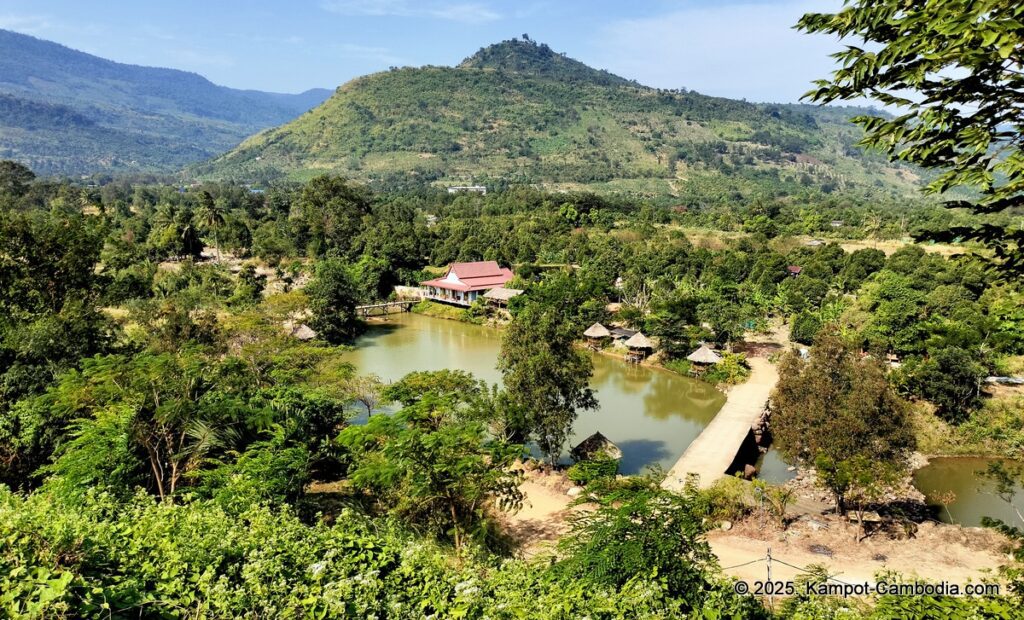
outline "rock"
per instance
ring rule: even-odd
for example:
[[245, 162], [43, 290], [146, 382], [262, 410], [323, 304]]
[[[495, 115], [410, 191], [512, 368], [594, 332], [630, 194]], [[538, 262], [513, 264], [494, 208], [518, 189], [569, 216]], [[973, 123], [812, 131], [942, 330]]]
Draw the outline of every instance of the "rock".
[[828, 527], [826, 523], [813, 519], [808, 519], [807, 522], [808, 527], [813, 531], [818, 531], [822, 529], [827, 529]]
[[787, 466], [787, 471], [790, 472], [796, 471], [796, 467], [794, 466], [789, 466], [788, 468]]
[[746, 479], [750, 479], [754, 477], [757, 473], [757, 469], [752, 465], [748, 464], [744, 466], [744, 476]]
[[728, 521], [723, 521], [720, 526], [720, 527], [723, 531], [727, 531], [731, 530], [733, 526], [732, 522]]
[[578, 496], [583, 492], [583, 488], [578, 486], [573, 486], [566, 491], [566, 495], [574, 498]]

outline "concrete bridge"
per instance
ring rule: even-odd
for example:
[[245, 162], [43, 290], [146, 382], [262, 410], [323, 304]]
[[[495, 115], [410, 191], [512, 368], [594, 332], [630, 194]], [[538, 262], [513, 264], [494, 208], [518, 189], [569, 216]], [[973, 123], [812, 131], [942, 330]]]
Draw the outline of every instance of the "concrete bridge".
[[698, 488], [706, 489], [725, 475], [741, 450], [753, 440], [752, 428], [760, 419], [772, 390], [778, 379], [777, 369], [765, 358], [750, 358], [751, 375], [744, 384], [732, 388], [728, 395], [726, 403], [712, 421], [690, 445], [669, 471], [661, 486], [667, 490], [681, 491], [691, 476], [696, 476]]

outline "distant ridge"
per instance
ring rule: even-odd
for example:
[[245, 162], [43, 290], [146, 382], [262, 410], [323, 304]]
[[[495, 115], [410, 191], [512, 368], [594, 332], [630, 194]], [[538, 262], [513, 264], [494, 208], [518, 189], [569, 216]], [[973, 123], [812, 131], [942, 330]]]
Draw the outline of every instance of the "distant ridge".
[[454, 67], [401, 68], [361, 77], [344, 84], [320, 106], [284, 125], [257, 134], [223, 156], [189, 169], [198, 177], [257, 182], [283, 177], [301, 179], [326, 172], [388, 186], [430, 183], [451, 185], [521, 183], [539, 184], [552, 189], [587, 189], [684, 199], [711, 193], [738, 198], [771, 193], [784, 185], [788, 194], [815, 188], [826, 192], [845, 185], [862, 187], [865, 191], [905, 192], [917, 182], [912, 175], [854, 147], [861, 131], [848, 121], [858, 110], [795, 105], [756, 104], [685, 91], [655, 89], [588, 66], [535, 41], [515, 39], [484, 47]]
[[234, 89], [216, 85], [198, 74], [170, 69], [137, 66], [113, 62], [54, 43], [7, 30], [0, 30], [0, 158], [17, 158], [42, 173], [73, 174], [106, 171], [172, 171], [228, 149], [258, 130], [288, 121], [325, 100], [332, 92], [321, 88], [294, 95]]

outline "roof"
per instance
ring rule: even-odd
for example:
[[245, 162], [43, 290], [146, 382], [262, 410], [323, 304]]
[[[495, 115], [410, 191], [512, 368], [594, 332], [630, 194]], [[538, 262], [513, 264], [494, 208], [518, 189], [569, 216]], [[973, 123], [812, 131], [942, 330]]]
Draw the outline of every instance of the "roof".
[[515, 276], [510, 269], [500, 267], [496, 261], [478, 261], [480, 262], [452, 263], [444, 277], [421, 282], [421, 286], [432, 286], [452, 290], [468, 292], [490, 289], [501, 286], [511, 280]]
[[518, 289], [512, 289], [501, 287], [497, 287], [489, 290], [483, 295], [485, 298], [502, 301], [507, 301], [510, 299], [523, 293], [525, 291]]
[[687, 360], [697, 363], [706, 364], [714, 364], [718, 363], [722, 360], [721, 356], [704, 344], [687, 357]]
[[626, 347], [634, 348], [653, 349], [654, 347], [652, 341], [640, 332], [637, 332], [625, 342]]
[[802, 271], [802, 267], [794, 265], [791, 265], [787, 267], [787, 271], [790, 273], [797, 274], [801, 272]]
[[617, 327], [612, 327], [609, 331], [614, 337], [619, 338], [629, 338], [638, 332], [627, 328]]
[[622, 458], [622, 453], [621, 449], [599, 432], [595, 432], [569, 451], [574, 460], [578, 461], [590, 459], [594, 458], [595, 456], [609, 458], [617, 460]]
[[611, 336], [611, 332], [604, 326], [597, 321], [584, 332], [584, 336], [591, 338], [603, 338]]

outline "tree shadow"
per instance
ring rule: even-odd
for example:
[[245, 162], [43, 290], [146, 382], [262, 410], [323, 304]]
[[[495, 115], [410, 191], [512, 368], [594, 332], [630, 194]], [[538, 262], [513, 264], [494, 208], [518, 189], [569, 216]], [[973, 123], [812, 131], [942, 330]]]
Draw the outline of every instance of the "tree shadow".
[[668, 449], [667, 442], [658, 440], [642, 439], [632, 439], [615, 443], [623, 452], [623, 457], [620, 463], [620, 472], [640, 473], [649, 463], [656, 463], [674, 456]]

